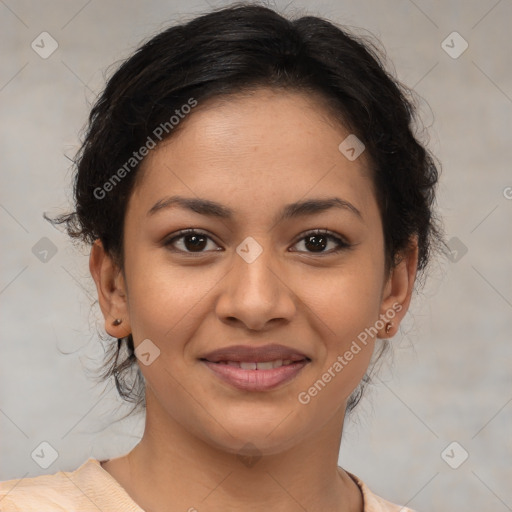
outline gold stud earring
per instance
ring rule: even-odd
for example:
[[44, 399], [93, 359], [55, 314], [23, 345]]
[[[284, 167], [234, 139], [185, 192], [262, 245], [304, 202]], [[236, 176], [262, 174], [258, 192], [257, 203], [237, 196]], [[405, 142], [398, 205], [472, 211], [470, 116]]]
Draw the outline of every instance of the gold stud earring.
[[122, 319], [115, 319], [112, 323], [112, 325], [117, 326], [121, 324], [122, 323]]
[[393, 323], [392, 322], [388, 322], [386, 325], [385, 331], [387, 335], [388, 334], [391, 330], [393, 326]]

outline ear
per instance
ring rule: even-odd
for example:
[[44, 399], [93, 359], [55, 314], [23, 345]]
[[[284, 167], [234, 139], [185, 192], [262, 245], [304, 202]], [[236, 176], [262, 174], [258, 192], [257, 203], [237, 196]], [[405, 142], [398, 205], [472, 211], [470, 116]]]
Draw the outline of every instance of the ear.
[[[379, 333], [379, 338], [389, 338], [395, 335], [401, 322], [408, 310], [412, 295], [416, 278], [418, 262], [418, 238], [416, 236], [411, 239], [410, 247], [401, 253], [399, 261], [391, 270], [383, 289], [381, 305], [381, 314], [380, 318], [384, 320], [385, 326]], [[391, 325], [386, 333], [386, 326], [389, 321]]]
[[[120, 269], [113, 261], [110, 255], [106, 253], [100, 239], [97, 239], [92, 246], [89, 261], [89, 268], [96, 285], [100, 307], [105, 319], [105, 329], [110, 336], [117, 338], [122, 338], [128, 335], [131, 331], [127, 300], [126, 287], [123, 275]], [[118, 326], [116, 320], [122, 321]]]

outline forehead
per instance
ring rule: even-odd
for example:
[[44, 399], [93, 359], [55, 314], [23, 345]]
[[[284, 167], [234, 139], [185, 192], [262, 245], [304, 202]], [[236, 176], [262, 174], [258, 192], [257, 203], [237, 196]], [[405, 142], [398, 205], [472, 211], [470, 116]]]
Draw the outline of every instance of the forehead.
[[207, 197], [219, 202], [247, 207], [243, 213], [248, 214], [247, 210], [258, 211], [277, 202], [288, 203], [312, 196], [339, 196], [357, 205], [362, 210], [369, 208], [373, 199], [372, 189], [365, 153], [352, 162], [339, 150], [339, 145], [350, 133], [339, 123], [334, 122], [321, 100], [296, 92], [288, 92], [260, 89], [249, 94], [224, 97], [201, 103], [183, 120], [184, 124], [175, 135], [165, 140], [150, 152], [142, 164], [134, 193], [138, 204], [148, 208], [166, 194], [173, 195], [177, 193], [189, 196]]

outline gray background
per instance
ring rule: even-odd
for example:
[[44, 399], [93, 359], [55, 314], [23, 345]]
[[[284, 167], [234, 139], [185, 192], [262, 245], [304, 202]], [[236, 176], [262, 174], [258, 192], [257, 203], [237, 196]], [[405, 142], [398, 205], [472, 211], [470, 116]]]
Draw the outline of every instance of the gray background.
[[[433, 265], [427, 286], [415, 299], [400, 333], [394, 338], [395, 357], [383, 368], [376, 385], [346, 425], [339, 464], [362, 478], [376, 494], [421, 511], [512, 511], [512, 262], [511, 226], [512, 216], [512, 122], [512, 1], [328, 0], [275, 3], [284, 12], [307, 11], [349, 26], [365, 28], [380, 38], [399, 79], [425, 98], [419, 105], [430, 137], [429, 146], [444, 164], [438, 201], [448, 237], [458, 253]], [[42, 218], [42, 211], [57, 214], [69, 208], [71, 177], [69, 157], [74, 156], [89, 107], [103, 85], [107, 66], [129, 55], [139, 43], [174, 21], [181, 21], [222, 2], [178, 1], [31, 1], [0, 0], [1, 60], [0, 76], [1, 129], [0, 142], [1, 173], [0, 214], [3, 265], [0, 280], [2, 340], [0, 376], [0, 480], [73, 470], [90, 456], [104, 459], [126, 453], [142, 435], [143, 417], [112, 421], [127, 412], [111, 383], [97, 385], [86, 375], [102, 362], [103, 350], [95, 330], [102, 327], [93, 283], [88, 271], [88, 250], [74, 248], [67, 238]], [[41, 58], [30, 46], [44, 30], [50, 33], [60, 46], [48, 59]], [[30, 454], [45, 440], [58, 451], [58, 458], [46, 469], [37, 465]], [[442, 48], [442, 41], [455, 30], [470, 44], [463, 54], [454, 59]], [[444, 458], [456, 466], [466, 450], [470, 457], [455, 470], [446, 463], [441, 454], [453, 440], [460, 444]], [[58, 252], [41, 257], [48, 243], [47, 236]]]

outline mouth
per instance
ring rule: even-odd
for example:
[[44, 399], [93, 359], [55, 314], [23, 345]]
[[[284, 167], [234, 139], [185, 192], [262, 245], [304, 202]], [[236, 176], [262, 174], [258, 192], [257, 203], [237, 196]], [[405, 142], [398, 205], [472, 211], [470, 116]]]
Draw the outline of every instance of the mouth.
[[234, 346], [212, 352], [199, 359], [216, 377], [236, 388], [247, 391], [265, 391], [273, 389], [288, 382], [297, 376], [305, 366], [311, 362], [311, 358], [292, 349], [279, 345], [268, 345], [260, 348], [248, 346]]
[[222, 361], [214, 362], [203, 359], [202, 360], [216, 364], [223, 365], [227, 365], [232, 367], [239, 368], [245, 370], [257, 370], [261, 371], [268, 370], [285, 366], [289, 366], [298, 362], [305, 362], [310, 360], [306, 358], [296, 361], [292, 361], [291, 359], [285, 360], [280, 359], [271, 361], [251, 362], [227, 361]]

